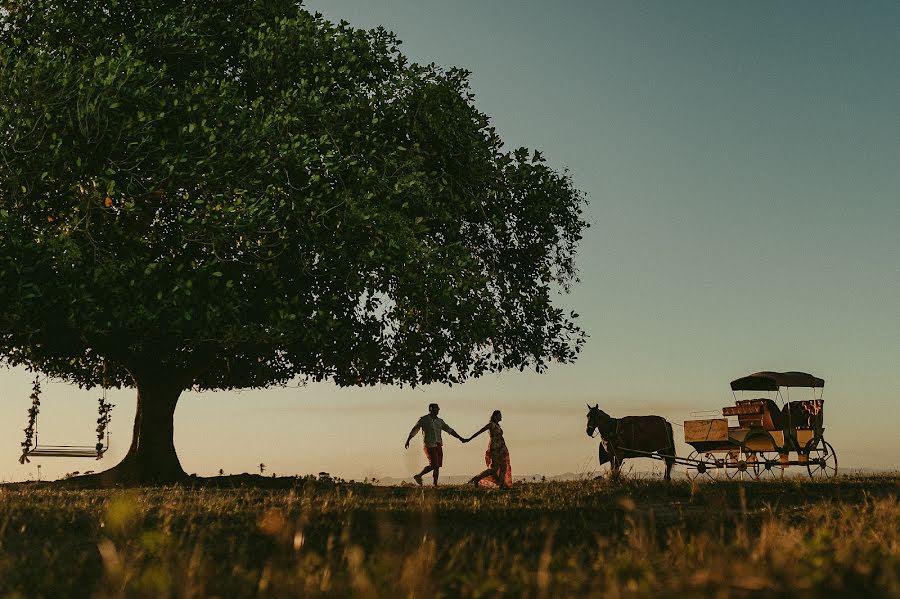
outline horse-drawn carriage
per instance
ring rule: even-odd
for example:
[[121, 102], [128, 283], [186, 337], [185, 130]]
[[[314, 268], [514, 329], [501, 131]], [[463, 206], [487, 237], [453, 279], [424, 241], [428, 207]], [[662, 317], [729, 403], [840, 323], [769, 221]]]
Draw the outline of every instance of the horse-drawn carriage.
[[[824, 440], [823, 399], [824, 380], [802, 372], [760, 372], [730, 382], [736, 404], [722, 408], [722, 417], [684, 421], [685, 442], [694, 449], [687, 457], [676, 456], [671, 424], [660, 416], [628, 416], [614, 419], [597, 406], [588, 406], [586, 433], [593, 438], [595, 431], [600, 433], [599, 464], [610, 462], [613, 474], [617, 473], [625, 458], [646, 457], [666, 461], [665, 479], [669, 479], [674, 464], [686, 466], [688, 478], [715, 477], [722, 473], [729, 478], [751, 476], [757, 479], [774, 478], [789, 466], [804, 466], [812, 478], [834, 477], [837, 472], [837, 458], [832, 446]], [[812, 398], [795, 400], [790, 399], [790, 388], [809, 388], [812, 392]], [[772, 397], [738, 398], [737, 392], [769, 393]]]
[[[789, 466], [804, 466], [812, 478], [836, 476], [837, 458], [832, 446], [824, 439], [823, 398], [824, 380], [802, 372], [759, 372], [730, 382], [735, 399], [735, 405], [723, 407], [721, 418], [690, 420], [684, 422], [684, 440], [694, 449], [684, 462], [689, 478], [710, 477], [723, 473], [729, 478], [751, 476], [758, 479], [777, 476]], [[791, 388], [810, 388], [813, 396], [807, 399], [790, 400]], [[769, 397], [738, 398], [737, 392], [759, 395], [764, 391]]]

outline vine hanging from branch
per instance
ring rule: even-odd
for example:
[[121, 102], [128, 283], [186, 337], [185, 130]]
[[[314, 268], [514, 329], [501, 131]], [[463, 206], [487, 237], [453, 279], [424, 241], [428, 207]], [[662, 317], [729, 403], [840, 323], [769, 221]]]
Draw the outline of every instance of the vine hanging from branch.
[[115, 406], [107, 400], [108, 374], [108, 365], [104, 358], [103, 367], [103, 391], [102, 396], [98, 399], [98, 403], [97, 436], [98, 441], [95, 447], [97, 454], [97, 460], [101, 459], [108, 445], [104, 446], [104, 439], [107, 435], [106, 431], [111, 419], [111, 411]]
[[19, 459], [20, 464], [31, 463], [27, 457], [33, 446], [35, 431], [36, 419], [40, 409], [40, 397], [41, 389], [39, 377], [35, 377], [30, 397], [32, 403], [28, 411], [28, 425], [24, 430], [25, 438], [21, 445], [23, 449], [22, 455]]
[[116, 406], [108, 402], [104, 392], [104, 395], [98, 399], [99, 407], [99, 416], [97, 420], [97, 443], [95, 447], [98, 455], [97, 459], [102, 458], [105, 448], [104, 443], [104, 439], [106, 435], [106, 431], [111, 419], [111, 410]]

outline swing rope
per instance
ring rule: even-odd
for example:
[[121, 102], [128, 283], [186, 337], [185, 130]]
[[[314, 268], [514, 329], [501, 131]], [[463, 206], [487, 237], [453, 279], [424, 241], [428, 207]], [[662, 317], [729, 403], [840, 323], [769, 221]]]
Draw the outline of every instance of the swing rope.
[[39, 377], [36, 376], [33, 382], [32, 392], [30, 396], [32, 403], [28, 411], [28, 426], [24, 429], [25, 439], [21, 444], [23, 451], [19, 460], [20, 464], [30, 463], [28, 455], [33, 446], [35, 438], [35, 433], [36, 419], [40, 409], [40, 397], [41, 389]]
[[[107, 397], [108, 377], [107, 362], [104, 358], [103, 369], [103, 379], [102, 383], [103, 389], [102, 396], [98, 400], [98, 405], [99, 416], [97, 420], [98, 425], [96, 430], [98, 440], [96, 445], [97, 457], [98, 460], [102, 458], [103, 454], [108, 446], [109, 436], [106, 431], [111, 419], [111, 412], [114, 405], [108, 402]], [[104, 438], [107, 442], [104, 448]]]

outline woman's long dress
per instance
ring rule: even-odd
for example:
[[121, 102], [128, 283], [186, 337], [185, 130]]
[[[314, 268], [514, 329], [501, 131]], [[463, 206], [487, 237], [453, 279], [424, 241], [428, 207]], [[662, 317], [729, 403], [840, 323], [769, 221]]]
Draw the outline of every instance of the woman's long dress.
[[480, 480], [478, 484], [490, 488], [508, 488], [512, 486], [512, 478], [509, 452], [504, 439], [502, 429], [499, 424], [492, 421], [488, 429], [490, 437], [485, 459], [487, 467], [493, 471], [491, 475]]

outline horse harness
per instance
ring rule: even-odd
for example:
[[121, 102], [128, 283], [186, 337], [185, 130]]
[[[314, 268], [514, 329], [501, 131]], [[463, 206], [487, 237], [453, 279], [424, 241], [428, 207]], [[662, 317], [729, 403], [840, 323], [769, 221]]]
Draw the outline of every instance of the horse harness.
[[[640, 454], [645, 452], [624, 446], [625, 440], [620, 437], [620, 418], [614, 418], [610, 416], [607, 421], [608, 425], [605, 431], [598, 426], [597, 430], [601, 438], [601, 442], [608, 453], [613, 453], [618, 451], [625, 452], [632, 452]], [[632, 427], [632, 441], [631, 445], [634, 445], [634, 431]]]
[[608, 427], [602, 427], [598, 424], [596, 428], [597, 433], [605, 440], [618, 434], [619, 422], [620, 419], [608, 416], [606, 421], [608, 425]]

